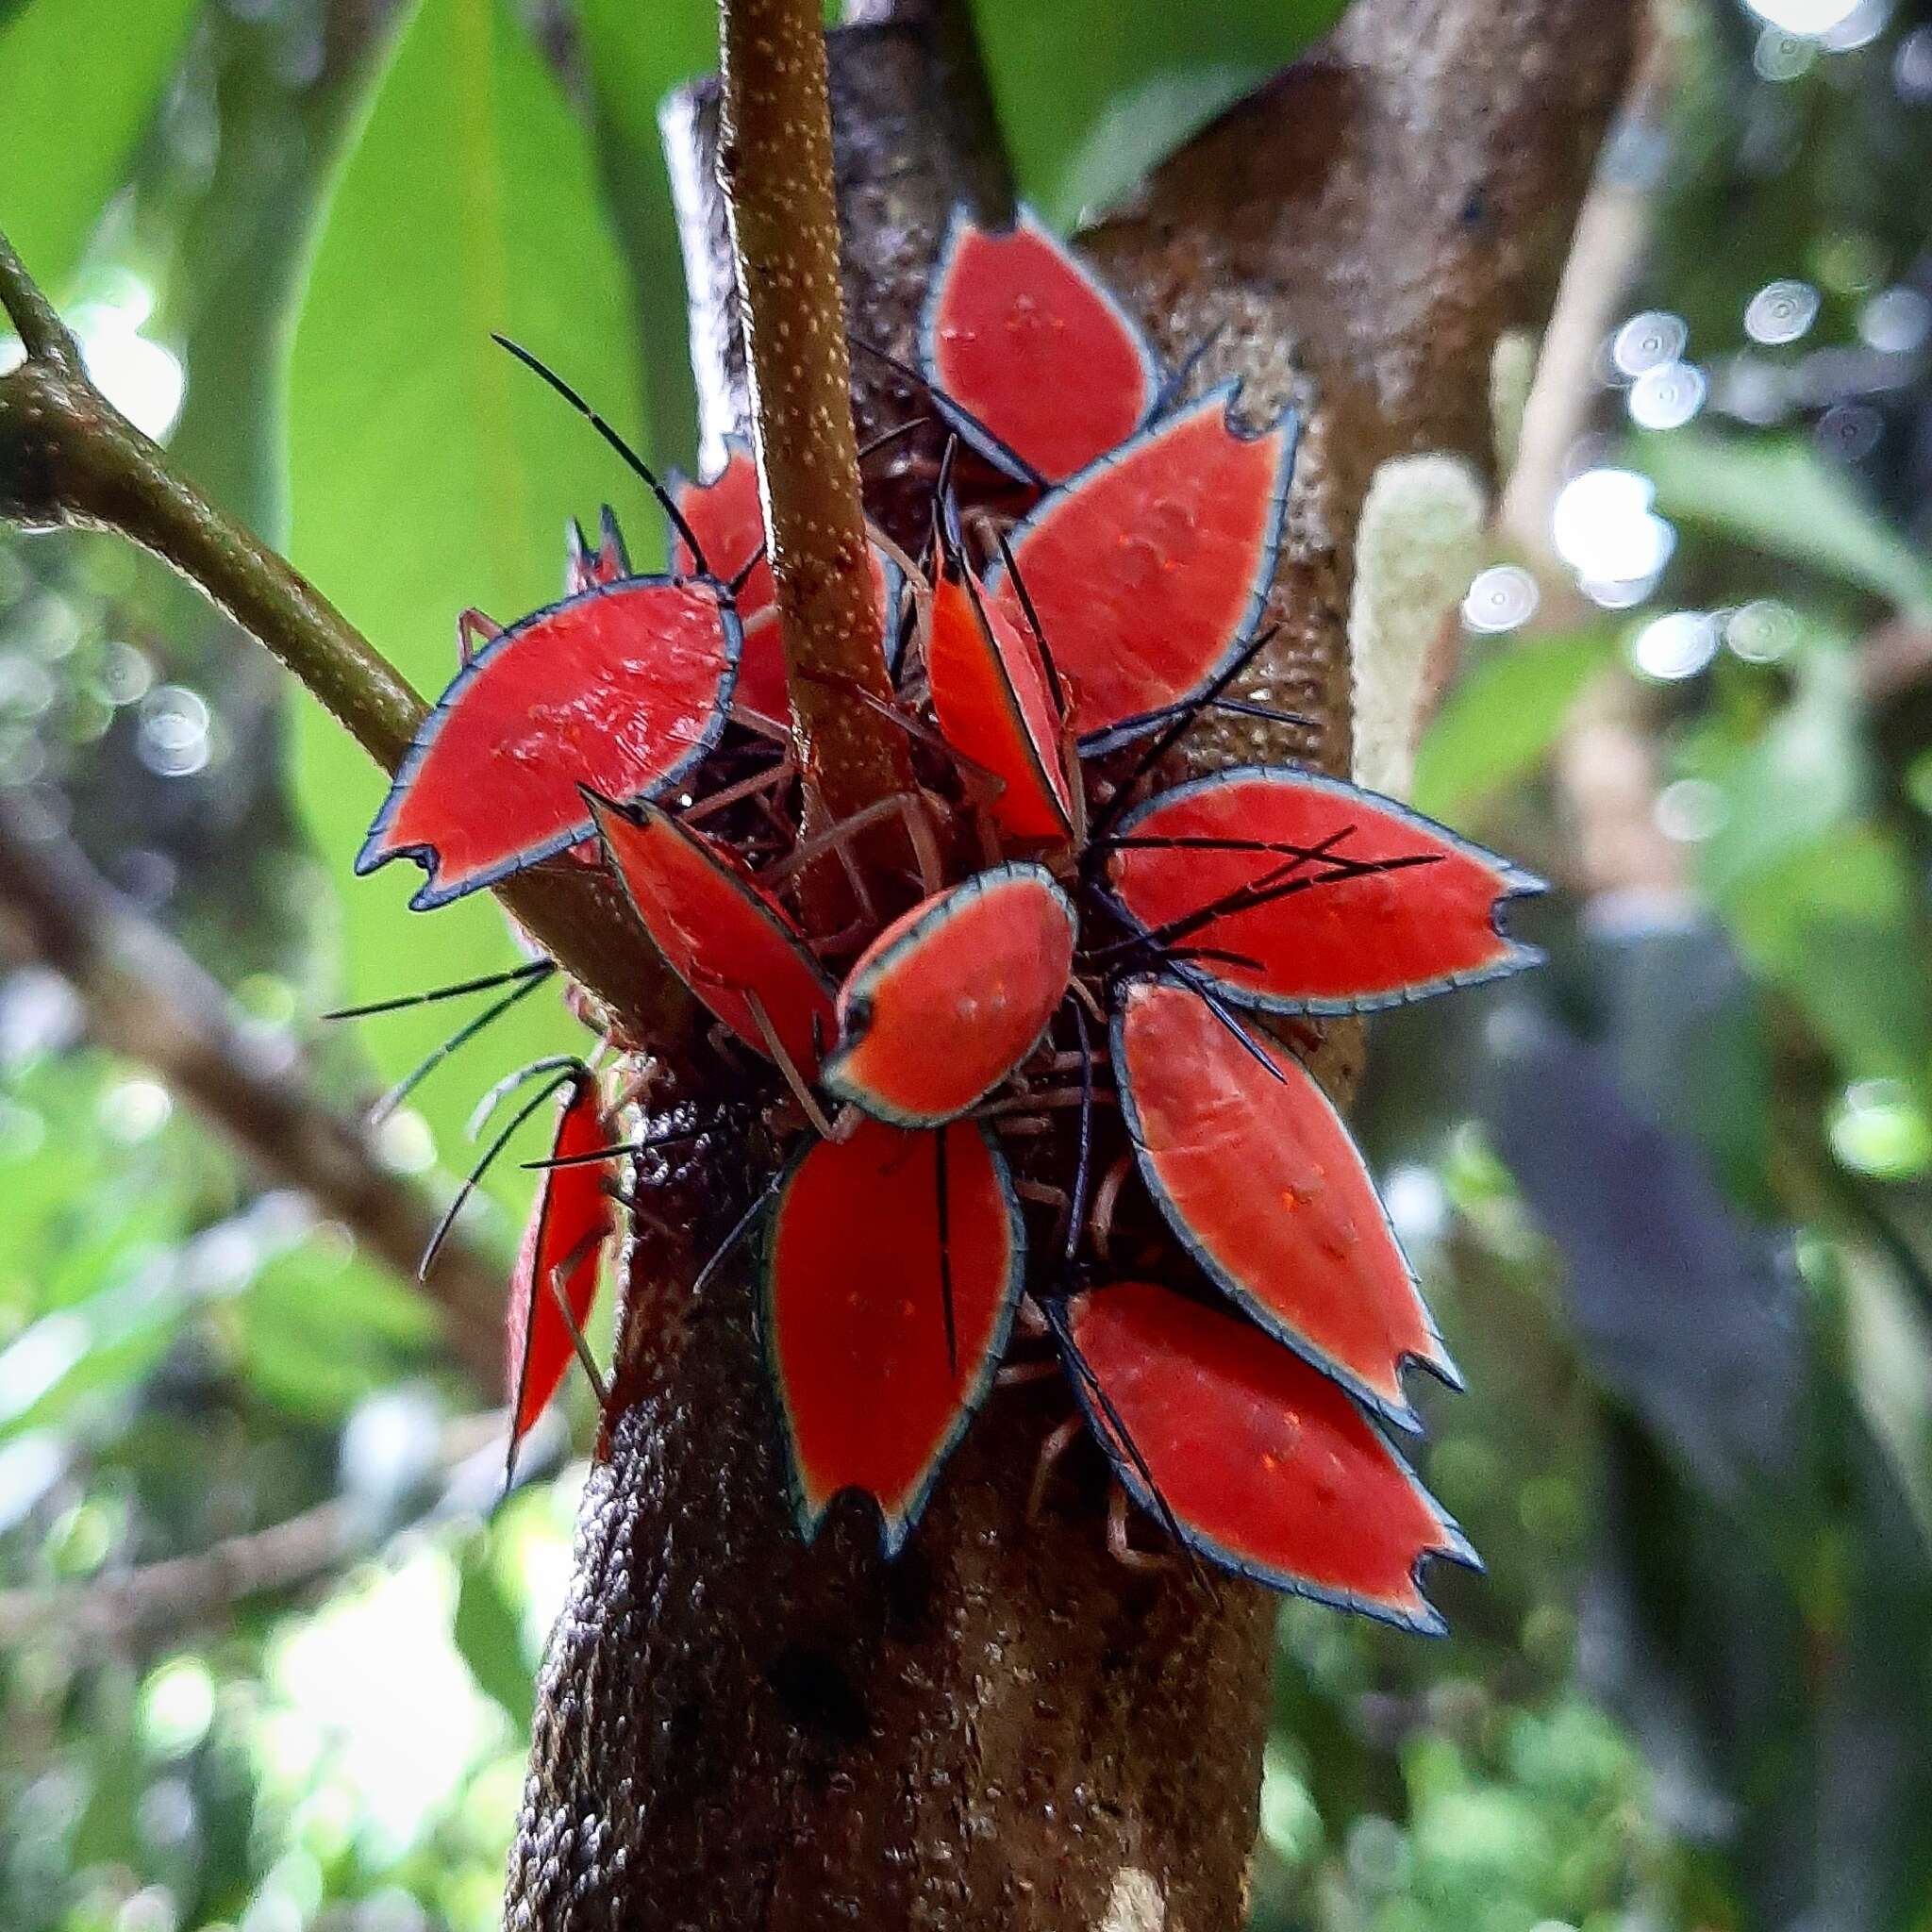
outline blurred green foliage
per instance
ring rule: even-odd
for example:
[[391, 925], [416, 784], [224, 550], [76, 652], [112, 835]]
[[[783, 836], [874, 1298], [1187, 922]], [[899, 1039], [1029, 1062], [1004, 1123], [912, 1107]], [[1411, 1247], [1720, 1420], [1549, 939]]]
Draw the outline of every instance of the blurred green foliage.
[[[1430, 1395], [1425, 1475], [1488, 1557], [1489, 1574], [1436, 1579], [1456, 1634], [1433, 1647], [1297, 1604], [1283, 1609], [1253, 1915], [1258, 1932], [1643, 1932], [1721, 1926], [1915, 1932], [1932, 1916], [1932, 567], [1927, 567], [1932, 24], [1873, 0], [1805, 40], [1735, 0], [1666, 8], [1674, 107], [1618, 150], [1655, 209], [1650, 252], [1623, 305], [1697, 375], [1697, 419], [1668, 427], [1610, 343], [1573, 470], [1628, 465], [1675, 538], [1648, 577], [1591, 607], [1541, 564], [1546, 604], [1590, 611], [1480, 636], [1420, 754], [1418, 802], [1545, 872], [1560, 890], [1524, 920], [1554, 956], [1538, 980], [1383, 1023], [1361, 1124], [1472, 1393]], [[540, 1444], [532, 1484], [492, 1513], [501, 1443], [447, 1362], [426, 1306], [296, 1200], [258, 1186], [145, 1073], [90, 1048], [61, 983], [33, 970], [0, 979], [0, 1911], [8, 1932], [401, 1932], [494, 1925], [540, 1650], [564, 1589], [578, 1468]], [[566, 519], [616, 500], [640, 563], [659, 554], [656, 521], [614, 458], [487, 339], [503, 328], [555, 362], [666, 465], [692, 462], [683, 298], [656, 118], [666, 90], [711, 60], [710, 0], [577, 0], [532, 11], [501, 0], [325, 8], [323, 0], [0, 0], [0, 224], [73, 308], [102, 376], [159, 411], [185, 369], [176, 452], [268, 530], [425, 691], [445, 682], [460, 608], [508, 619], [555, 593]], [[0, 544], [0, 783], [56, 817], [223, 977], [265, 1041], [311, 1043], [345, 1105], [413, 1063], [446, 1023], [407, 1014], [325, 1038], [325, 1006], [478, 973], [515, 955], [491, 906], [404, 915], [411, 875], [348, 876], [379, 785], [305, 697], [281, 693], [250, 646], [107, 542], [62, 537]], [[1174, 8], [974, 0], [996, 105], [1024, 194], [1063, 225], [1129, 191], [1141, 170], [1332, 24], [1338, 0]], [[448, 1185], [470, 1097], [502, 1068], [579, 1038], [547, 993], [430, 1085], [383, 1141], [386, 1158]], [[1662, 879], [1617, 876], [1576, 774], [1578, 707], [1608, 727]]]

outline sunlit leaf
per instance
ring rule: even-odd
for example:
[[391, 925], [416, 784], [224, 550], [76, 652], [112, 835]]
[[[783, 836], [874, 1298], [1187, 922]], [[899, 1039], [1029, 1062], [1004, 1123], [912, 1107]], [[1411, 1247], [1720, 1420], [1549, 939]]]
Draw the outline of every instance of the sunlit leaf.
[[[507, 622], [560, 594], [564, 520], [615, 498], [647, 557], [658, 520], [591, 431], [489, 339], [502, 329], [558, 365], [618, 424], [635, 417], [631, 317], [622, 270], [596, 196], [590, 141], [536, 50], [501, 0], [424, 0], [408, 23], [333, 194], [294, 343], [291, 413], [295, 558], [426, 694], [436, 692], [455, 672], [454, 618], [472, 604]], [[484, 897], [420, 916], [402, 909], [419, 877], [408, 867], [350, 883], [349, 864], [383, 795], [383, 779], [313, 703], [298, 700], [299, 794], [319, 844], [342, 882], [346, 993], [357, 1000], [445, 983], [511, 963], [515, 955], [499, 912]], [[458, 1127], [475, 1094], [507, 1067], [586, 1042], [547, 991], [524, 1006], [419, 1093], [445, 1161], [463, 1157]], [[376, 1019], [362, 1029], [380, 1068], [392, 1078], [441, 1041], [475, 1005]]]
[[694, 458], [695, 396], [689, 362], [688, 319], [682, 261], [658, 116], [666, 93], [691, 76], [714, 71], [719, 57], [716, 0], [656, 0], [647, 31], [639, 31], [636, 0], [575, 0], [608, 208], [631, 274], [637, 309], [638, 353], [652, 460], [689, 467]]
[[33, 0], [0, 21], [0, 135], [6, 157], [0, 172], [0, 226], [35, 276], [57, 294], [69, 279], [106, 205], [125, 180], [131, 156], [183, 51], [189, 26], [201, 8], [196, 0]]
[[521, 1619], [499, 1580], [489, 1541], [476, 1538], [465, 1546], [460, 1561], [458, 1592], [452, 1625], [452, 1638], [480, 1689], [504, 1709], [518, 1736], [528, 1731], [535, 1700], [535, 1676], [523, 1649]]

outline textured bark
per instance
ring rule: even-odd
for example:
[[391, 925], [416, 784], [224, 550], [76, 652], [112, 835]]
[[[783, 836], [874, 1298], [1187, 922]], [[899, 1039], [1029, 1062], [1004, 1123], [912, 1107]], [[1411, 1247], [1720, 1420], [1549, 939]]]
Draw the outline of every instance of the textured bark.
[[[1037, 1526], [1023, 1514], [1036, 1447], [1068, 1405], [1054, 1385], [996, 1394], [957, 1457], [907, 1556], [884, 1568], [861, 1511], [841, 1507], [808, 1552], [791, 1529], [742, 1271], [721, 1270], [692, 1301], [690, 1255], [664, 1230], [692, 1224], [712, 1240], [729, 1217], [718, 1192], [758, 1162], [724, 1146], [663, 1198], [632, 1256], [614, 1425], [583, 1505], [575, 1590], [548, 1660], [508, 1915], [511, 1926], [822, 1927], [1225, 1932], [1240, 1922], [1258, 1780], [1273, 1603], [1248, 1587], [1126, 1573], [1103, 1549], [1097, 1458], [1074, 1463]], [[1098, 259], [1173, 354], [1222, 325], [1199, 380], [1240, 375], [1256, 415], [1295, 401], [1310, 417], [1272, 612], [1284, 632], [1253, 681], [1317, 720], [1297, 744], [1238, 724], [1200, 733], [1199, 762], [1289, 750], [1341, 770], [1347, 758], [1345, 633], [1354, 522], [1374, 466], [1391, 455], [1443, 447], [1487, 464], [1489, 353], [1500, 330], [1540, 321], [1627, 53], [1628, 14], [1607, 0], [1364, 0], [1334, 41], [1163, 167], [1139, 204], [1091, 239]], [[921, 111], [934, 76], [924, 27], [886, 24], [837, 36], [832, 69], [849, 315], [856, 329], [903, 354], [947, 206], [987, 192], [984, 158], [960, 151], [946, 122]], [[669, 116], [693, 270], [695, 340], [713, 434], [741, 391], [721, 210], [704, 190], [709, 109], [700, 97]], [[860, 379], [860, 434], [909, 412], [906, 397]], [[1357, 1042], [1333, 1042], [1327, 1073], [1345, 1087]], [[917, 514], [909, 482], [888, 514]]]

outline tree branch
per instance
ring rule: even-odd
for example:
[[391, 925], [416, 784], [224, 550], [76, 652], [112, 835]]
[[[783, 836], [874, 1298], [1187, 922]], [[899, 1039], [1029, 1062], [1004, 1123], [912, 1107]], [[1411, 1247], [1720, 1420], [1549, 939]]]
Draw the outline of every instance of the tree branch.
[[[411, 1278], [440, 1216], [422, 1191], [377, 1163], [363, 1129], [315, 1100], [303, 1065], [247, 1033], [223, 990], [173, 940], [110, 890], [67, 841], [34, 837], [18, 808], [0, 804], [0, 959], [43, 964], [63, 976], [83, 1002], [89, 1036], [107, 1049], [152, 1068], [167, 1086], [226, 1133], [255, 1167], [308, 1194], [399, 1274]], [[500, 1391], [503, 1374], [499, 1322], [507, 1271], [459, 1236], [451, 1238], [425, 1291], [443, 1306], [448, 1344], [482, 1392]]]
[[22, 1590], [0, 1592], [0, 1644], [12, 1645], [36, 1633], [56, 1633], [62, 1647], [82, 1655], [108, 1644], [125, 1645], [161, 1631], [190, 1626], [214, 1610], [253, 1596], [294, 1587], [337, 1569], [367, 1541], [355, 1536], [358, 1512], [352, 1500], [337, 1497], [264, 1529], [227, 1539], [200, 1553], [155, 1561], [87, 1585], [53, 1591]]
[[[50, 1638], [68, 1655], [158, 1643], [250, 1598], [285, 1592], [339, 1573], [364, 1556], [379, 1551], [406, 1524], [359, 1495], [338, 1495], [276, 1524], [224, 1539], [203, 1550], [102, 1574], [82, 1583], [47, 1590], [29, 1588], [0, 1591], [0, 1648], [11, 1648], [29, 1637]], [[472, 1457], [488, 1453], [493, 1465], [502, 1424], [497, 1413], [455, 1417], [443, 1425], [435, 1473], [456, 1479], [418, 1518], [443, 1514], [464, 1487], [461, 1467]]]
[[853, 691], [889, 701], [891, 690], [872, 585], [851, 407], [851, 375], [840, 290], [840, 247], [822, 9], [817, 0], [721, 0], [724, 132], [719, 158], [739, 268], [752, 398], [752, 418], [801, 766], [835, 821], [912, 786], [909, 761], [902, 735]]
[[[250, 530], [211, 503], [89, 381], [71, 336], [0, 235], [0, 300], [28, 350], [27, 359], [0, 377], [0, 519], [31, 527], [91, 527], [115, 531], [162, 558], [265, 645], [337, 717], [382, 769], [394, 773], [428, 708], [418, 694], [326, 598]], [[606, 1007], [619, 1029], [633, 1039], [667, 1042], [680, 1032], [691, 1008], [677, 981], [638, 940], [634, 923], [609, 880], [574, 866], [553, 866], [515, 874], [496, 893], [520, 924]]]
[[24, 264], [4, 235], [0, 235], [0, 306], [13, 325], [27, 357], [76, 371], [81, 367], [78, 344], [60, 321], [53, 306], [26, 274]]

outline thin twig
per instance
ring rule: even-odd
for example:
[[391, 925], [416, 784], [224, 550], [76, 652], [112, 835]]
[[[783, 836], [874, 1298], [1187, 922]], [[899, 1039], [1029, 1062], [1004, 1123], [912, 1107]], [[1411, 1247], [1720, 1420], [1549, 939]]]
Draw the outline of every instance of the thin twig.
[[[245, 526], [208, 501], [88, 379], [72, 339], [10, 247], [0, 236], [0, 300], [28, 350], [27, 359], [0, 377], [0, 520], [35, 527], [80, 526], [114, 530], [163, 558], [273, 652], [344, 725], [381, 768], [393, 774], [428, 709], [422, 698], [322, 593]], [[641, 952], [619, 897], [579, 868], [557, 868], [516, 874], [496, 891], [519, 924], [637, 1035], [664, 1038], [690, 1006], [673, 977]]]
[[724, 134], [719, 161], [737, 256], [751, 377], [753, 431], [768, 520], [771, 555], [802, 773], [832, 819], [841, 819], [912, 784], [904, 738], [854, 695], [855, 689], [883, 701], [891, 696], [883, 633], [873, 591], [850, 397], [851, 371], [841, 322], [840, 252], [822, 9], [817, 0], [721, 0]]
[[27, 357], [76, 371], [82, 366], [77, 343], [62, 324], [56, 309], [27, 274], [23, 263], [4, 235], [0, 233], [0, 305], [14, 326]]

